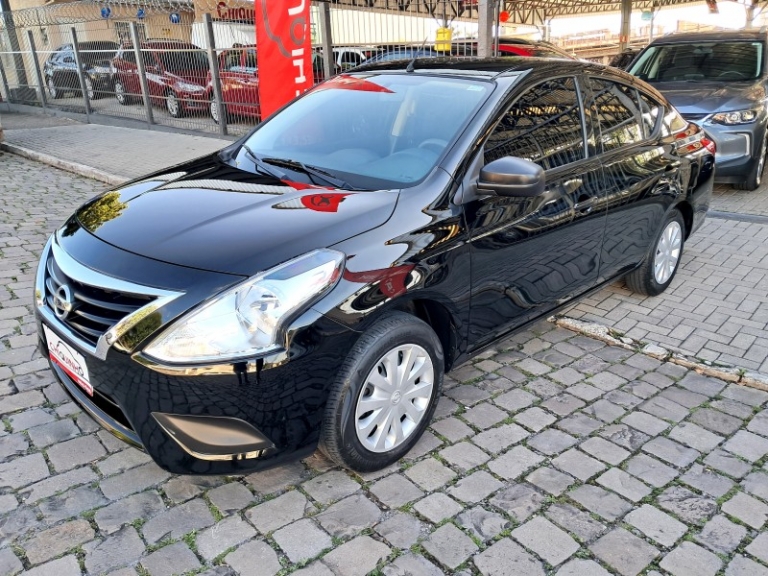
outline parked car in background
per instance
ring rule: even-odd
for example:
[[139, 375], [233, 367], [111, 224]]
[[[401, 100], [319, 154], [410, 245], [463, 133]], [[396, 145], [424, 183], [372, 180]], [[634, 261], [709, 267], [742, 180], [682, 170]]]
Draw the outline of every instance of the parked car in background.
[[[155, 105], [164, 106], [172, 117], [178, 118], [189, 112], [207, 111], [209, 107], [206, 84], [208, 80], [209, 66], [207, 52], [196, 45], [180, 41], [166, 40], [148, 40], [140, 45], [151, 101]], [[126, 105], [141, 98], [141, 87], [135, 51], [132, 45], [122, 45], [113, 61], [115, 71], [114, 90], [117, 101], [121, 104]]]
[[625, 276], [632, 290], [655, 296], [674, 280], [687, 238], [704, 222], [712, 190], [713, 149], [702, 128], [684, 121], [660, 93], [641, 81], [614, 69], [564, 59], [520, 58], [471, 59], [435, 58], [378, 63], [327, 80], [221, 151], [130, 182], [84, 203], [51, 237], [42, 252], [34, 287], [40, 351], [67, 392], [94, 420], [145, 451], [165, 470], [187, 474], [242, 474], [312, 453], [317, 445], [337, 463], [361, 472], [384, 468], [406, 455], [429, 425], [438, 402], [444, 374], [511, 333], [523, 329], [592, 290]]
[[[514, 55], [528, 57], [561, 58], [574, 60], [576, 58], [560, 48], [548, 42], [531, 40], [513, 37], [500, 37], [498, 40], [498, 48], [500, 57], [506, 55], [510, 56]], [[477, 40], [472, 39], [466, 40], [458, 39], [453, 41], [452, 46], [451, 54], [458, 56], [477, 56]]]
[[377, 48], [362, 46], [338, 46], [333, 48], [334, 62], [342, 73], [358, 66], [377, 53]]
[[640, 51], [639, 49], [630, 48], [623, 51], [612, 58], [609, 64], [611, 66], [624, 70], [631, 64]]
[[766, 103], [768, 96], [768, 72], [766, 68], [766, 32], [741, 30], [670, 35], [656, 39], [639, 54], [629, 68], [629, 72], [660, 90], [686, 119], [701, 125], [717, 144], [717, 180], [747, 190], [755, 190], [762, 183], [768, 149], [766, 129], [768, 118]]
[[390, 61], [406, 59], [410, 60], [414, 58], [434, 58], [442, 55], [430, 48], [425, 48], [414, 46], [406, 46], [402, 47], [397, 47], [379, 51], [376, 55], [369, 58], [362, 65], [367, 65]]
[[[89, 100], [96, 99], [113, 90], [112, 79], [113, 71], [111, 62], [120, 47], [116, 42], [102, 41], [78, 42], [78, 49], [81, 58], [85, 87]], [[48, 96], [53, 99], [57, 99], [69, 92], [81, 93], [81, 89], [73, 44], [66, 44], [56, 49], [45, 62], [43, 68], [43, 74]]]

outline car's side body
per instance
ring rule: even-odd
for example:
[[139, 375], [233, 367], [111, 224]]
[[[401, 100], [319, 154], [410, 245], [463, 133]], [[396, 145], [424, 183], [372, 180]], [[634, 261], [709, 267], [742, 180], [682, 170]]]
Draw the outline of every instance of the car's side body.
[[[111, 75], [109, 64], [119, 47], [117, 43], [106, 41], [80, 42], [78, 48], [82, 61], [83, 76], [89, 80], [97, 95], [112, 88]], [[80, 92], [81, 88], [77, 69], [75, 52], [72, 44], [67, 44], [57, 48], [44, 63], [43, 70], [44, 79], [50, 95], [57, 89], [61, 92], [74, 91]]]

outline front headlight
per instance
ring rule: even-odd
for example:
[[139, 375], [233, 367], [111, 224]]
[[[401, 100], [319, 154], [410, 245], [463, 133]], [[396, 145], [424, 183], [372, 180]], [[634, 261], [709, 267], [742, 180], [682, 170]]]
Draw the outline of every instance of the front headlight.
[[760, 109], [751, 109], [746, 110], [718, 113], [711, 117], [712, 122], [725, 125], [735, 125], [751, 123], [755, 121], [760, 113]]
[[190, 93], [202, 93], [205, 89], [204, 87], [199, 85], [183, 82], [178, 82], [176, 86], [179, 90]]
[[323, 249], [313, 251], [251, 278], [184, 317], [155, 339], [143, 352], [157, 360], [172, 363], [189, 363], [229, 361], [245, 358], [279, 348], [285, 324], [333, 287], [341, 276], [344, 260], [344, 254], [333, 250]]

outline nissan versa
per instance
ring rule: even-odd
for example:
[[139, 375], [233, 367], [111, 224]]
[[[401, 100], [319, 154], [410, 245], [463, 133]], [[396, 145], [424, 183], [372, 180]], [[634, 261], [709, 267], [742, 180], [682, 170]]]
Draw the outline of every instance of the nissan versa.
[[490, 60], [429, 59], [376, 65], [331, 79], [294, 101], [237, 142], [219, 152], [129, 183], [83, 204], [50, 239], [43, 251], [36, 281], [36, 308], [41, 348], [65, 389], [88, 413], [121, 438], [144, 449], [163, 467], [173, 472], [225, 474], [254, 470], [311, 452], [318, 446], [336, 462], [362, 472], [385, 467], [408, 452], [428, 425], [439, 398], [444, 373], [504, 337], [591, 290], [624, 276], [631, 289], [647, 294], [660, 294], [674, 278], [686, 239], [705, 219], [713, 183], [714, 148], [699, 127], [684, 121], [656, 90], [623, 72], [575, 61], [501, 57]]

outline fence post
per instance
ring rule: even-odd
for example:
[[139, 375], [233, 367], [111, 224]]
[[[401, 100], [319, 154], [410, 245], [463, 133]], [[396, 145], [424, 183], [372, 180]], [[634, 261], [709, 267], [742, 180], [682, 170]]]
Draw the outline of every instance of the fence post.
[[493, 37], [494, 23], [493, 21], [495, 0], [478, 0], [478, 50], [477, 55], [482, 58], [493, 56]]
[[209, 13], [204, 13], [204, 21], [207, 49], [214, 95], [219, 117], [219, 131], [221, 135], [227, 135], [227, 116], [223, 101], [220, 77], [219, 64], [215, 49], [215, 41], [212, 20]]
[[47, 106], [45, 91], [45, 86], [43, 82], [43, 79], [39, 64], [32, 30], [27, 30], [29, 44], [33, 63], [38, 85], [40, 99], [43, 110], [45, 111]]
[[0, 58], [0, 81], [1, 79], [5, 97], [5, 101], [8, 107], [10, 111], [11, 95], [9, 85], [7, 79], [1, 57]]
[[130, 33], [134, 49], [138, 71], [143, 100], [148, 124], [150, 125], [154, 124], [153, 110], [146, 74], [146, 70], [142, 56], [138, 32], [137, 31], [136, 22], [129, 22]]
[[90, 122], [91, 107], [89, 98], [87, 91], [80, 52], [78, 45], [78, 41], [76, 29], [73, 25], [71, 28], [71, 33], [73, 48], [81, 92], [84, 102], [86, 119], [89, 124]]
[[331, 27], [331, 22], [330, 3], [325, 1], [319, 3], [320, 20], [319, 23], [320, 33], [322, 40], [323, 59], [326, 79], [334, 75], [335, 71], [333, 49], [333, 41]]

